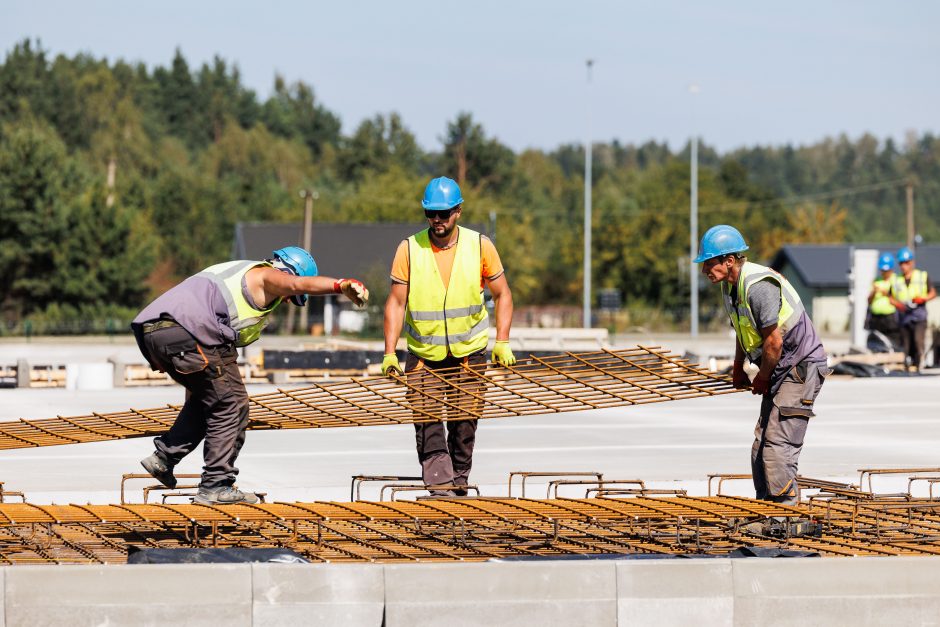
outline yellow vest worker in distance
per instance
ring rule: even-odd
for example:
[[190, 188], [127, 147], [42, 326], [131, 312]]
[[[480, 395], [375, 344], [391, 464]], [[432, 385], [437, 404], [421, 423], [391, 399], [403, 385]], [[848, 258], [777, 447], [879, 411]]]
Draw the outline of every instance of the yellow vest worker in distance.
[[898, 251], [896, 256], [901, 273], [895, 276], [891, 294], [891, 303], [898, 309], [900, 332], [904, 348], [906, 365], [909, 369], [919, 372], [925, 346], [925, 340], [928, 318], [926, 304], [936, 297], [936, 291], [926, 271], [915, 268], [915, 253], [909, 247], [903, 247]]
[[[489, 286], [494, 302], [496, 338], [491, 360], [504, 366], [513, 366], [516, 361], [508, 343], [513, 310], [512, 296], [496, 248], [488, 238], [472, 230], [457, 226], [463, 201], [458, 184], [449, 178], [439, 176], [427, 185], [422, 203], [429, 227], [399, 244], [392, 266], [390, 294], [386, 303], [384, 324], [385, 348], [382, 371], [386, 375], [403, 373], [396, 354], [396, 345], [404, 327], [409, 354], [404, 369], [419, 388], [436, 380], [430, 371], [460, 366], [484, 364], [490, 323], [483, 296], [484, 287]], [[411, 407], [424, 418], [446, 421], [446, 434], [443, 422], [415, 424], [417, 449], [424, 484], [439, 487], [430, 491], [433, 496], [465, 496], [471, 467], [477, 420], [473, 418], [481, 407], [477, 393], [482, 391], [472, 377], [463, 382], [459, 373], [454, 375], [454, 385], [462, 388], [463, 393], [448, 393], [443, 403], [412, 391], [407, 398]], [[433, 396], [442, 395], [439, 387]]]
[[891, 302], [891, 295], [895, 277], [893, 255], [887, 253], [880, 256], [878, 266], [880, 277], [874, 280], [868, 299], [869, 306], [868, 329], [882, 333], [890, 341], [893, 347], [900, 346], [901, 342], [899, 331], [898, 314], [896, 306]]
[[[720, 285], [723, 303], [735, 330], [736, 342], [732, 376], [736, 388], [750, 387], [753, 394], [763, 396], [751, 454], [752, 475], [757, 498], [789, 505], [798, 502], [797, 465], [809, 419], [814, 415], [814, 402], [829, 371], [823, 346], [796, 292], [785, 278], [770, 268], [749, 262], [744, 254], [748, 247], [742, 235], [730, 225], [716, 225], [704, 233], [696, 263], [702, 263], [702, 272], [713, 284]], [[745, 358], [757, 365], [759, 370], [753, 381], [749, 381], [744, 369]]]

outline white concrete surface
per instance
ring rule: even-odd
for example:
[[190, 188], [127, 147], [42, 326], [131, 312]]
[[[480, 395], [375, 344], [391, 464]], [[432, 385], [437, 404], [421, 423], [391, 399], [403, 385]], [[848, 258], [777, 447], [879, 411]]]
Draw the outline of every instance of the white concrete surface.
[[0, 624], [8, 627], [56, 625], [328, 625], [399, 626], [446, 625], [450, 627], [520, 625], [608, 626], [769, 625], [829, 626], [932, 625], [940, 624], [940, 557], [866, 557], [862, 558], [724, 559], [657, 561], [560, 561], [386, 565], [322, 565], [226, 564], [96, 566], [17, 566], [0, 568]]

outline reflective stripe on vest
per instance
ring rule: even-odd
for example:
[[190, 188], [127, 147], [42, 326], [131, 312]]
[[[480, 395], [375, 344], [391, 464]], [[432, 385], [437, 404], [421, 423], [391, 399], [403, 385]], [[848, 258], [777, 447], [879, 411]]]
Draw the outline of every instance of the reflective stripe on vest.
[[784, 277], [770, 268], [746, 261], [741, 268], [737, 285], [737, 305], [731, 301], [731, 286], [726, 282], [721, 283], [722, 299], [735, 331], [739, 343], [752, 362], [759, 360], [762, 353], [763, 339], [747, 299], [749, 288], [761, 280], [771, 280], [781, 288], [781, 305], [777, 325], [784, 336], [799, 319], [804, 308], [796, 291]]
[[873, 283], [874, 295], [870, 305], [870, 310], [873, 315], [890, 315], [896, 313], [896, 307], [891, 303], [889, 295], [892, 288], [895, 277], [893, 274], [889, 279], [876, 279]]
[[927, 281], [927, 271], [916, 269], [912, 271], [910, 283], [908, 286], [903, 275], [896, 275], [894, 282], [894, 290], [895, 298], [901, 302], [908, 303], [918, 297], [926, 297], [928, 292]]
[[265, 309], [256, 309], [248, 302], [243, 293], [242, 286], [243, 278], [251, 268], [262, 266], [272, 267], [270, 263], [253, 261], [232, 261], [211, 266], [196, 275], [212, 280], [217, 286], [225, 301], [229, 316], [229, 325], [236, 333], [235, 345], [241, 347], [256, 341], [268, 322], [267, 317], [280, 303], [282, 299], [278, 298], [271, 306]]
[[480, 233], [458, 226], [458, 238], [449, 285], [445, 288], [430, 242], [428, 230], [422, 231], [408, 238], [410, 275], [405, 322], [405, 329], [409, 350], [419, 357], [433, 361], [441, 361], [449, 355], [463, 357], [485, 348], [488, 342], [489, 318], [484, 304], [481, 286], [481, 248]]

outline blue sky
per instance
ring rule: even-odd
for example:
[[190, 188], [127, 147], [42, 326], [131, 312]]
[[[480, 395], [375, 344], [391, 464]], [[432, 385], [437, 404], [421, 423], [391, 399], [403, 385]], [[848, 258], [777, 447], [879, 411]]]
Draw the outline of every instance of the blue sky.
[[[562, 143], [582, 141], [586, 135], [588, 102], [593, 140], [630, 142], [666, 141], [676, 149], [695, 131], [707, 143], [723, 150], [758, 144], [811, 143], [843, 132], [854, 138], [864, 133], [902, 139], [907, 131], [938, 133], [940, 129], [940, 2], [798, 1], [772, 3], [748, 1], [473, 1], [247, 2], [240, 0], [216, 1], [0, 0], [0, 47], [5, 53], [25, 37], [39, 38], [47, 51], [72, 55], [81, 51], [100, 57], [168, 66], [178, 46], [193, 67], [219, 56], [239, 66], [245, 83], [263, 97], [269, 94], [276, 73], [311, 84], [322, 103], [341, 117], [346, 133], [374, 114], [398, 111], [424, 148], [437, 149], [446, 124], [461, 110], [471, 111], [487, 132], [517, 150], [529, 147], [551, 149]], [[587, 88], [585, 59], [596, 59], [592, 84]], [[701, 85], [694, 98], [687, 87]]]

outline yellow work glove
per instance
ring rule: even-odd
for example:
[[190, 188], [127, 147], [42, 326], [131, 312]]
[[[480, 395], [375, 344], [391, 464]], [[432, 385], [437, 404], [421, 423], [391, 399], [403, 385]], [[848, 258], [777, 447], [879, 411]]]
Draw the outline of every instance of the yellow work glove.
[[496, 340], [491, 357], [491, 361], [499, 364], [503, 366], [510, 366], [515, 365], [516, 359], [510, 347], [509, 340]]
[[358, 307], [362, 307], [368, 301], [369, 295], [368, 290], [361, 281], [354, 279], [339, 279], [334, 282], [334, 293], [341, 293], [351, 301]]
[[401, 376], [403, 372], [396, 353], [392, 353], [390, 354], [385, 354], [383, 358], [381, 370], [383, 376], [389, 376], [391, 371]]

